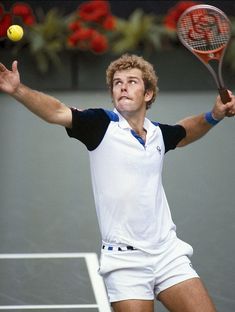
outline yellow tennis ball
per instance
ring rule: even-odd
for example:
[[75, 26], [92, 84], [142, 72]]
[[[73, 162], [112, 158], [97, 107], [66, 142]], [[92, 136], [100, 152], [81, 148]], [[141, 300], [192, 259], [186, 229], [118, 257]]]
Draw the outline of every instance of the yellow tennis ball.
[[21, 40], [24, 34], [23, 28], [21, 26], [17, 25], [11, 25], [8, 29], [7, 31], [7, 35], [10, 40], [13, 41], [17, 41]]

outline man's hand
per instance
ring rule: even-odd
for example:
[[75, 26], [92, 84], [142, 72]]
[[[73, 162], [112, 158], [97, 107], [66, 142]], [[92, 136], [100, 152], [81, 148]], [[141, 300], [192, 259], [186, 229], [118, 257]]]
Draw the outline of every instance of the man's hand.
[[19, 86], [20, 84], [20, 76], [17, 67], [17, 61], [14, 61], [12, 64], [12, 70], [8, 70], [1, 62], [0, 65], [0, 91], [13, 95]]
[[232, 93], [231, 91], [228, 91], [231, 100], [225, 104], [222, 103], [220, 96], [217, 96], [215, 104], [212, 110], [212, 114], [214, 119], [219, 120], [223, 119], [225, 117], [234, 117], [235, 115], [235, 97]]

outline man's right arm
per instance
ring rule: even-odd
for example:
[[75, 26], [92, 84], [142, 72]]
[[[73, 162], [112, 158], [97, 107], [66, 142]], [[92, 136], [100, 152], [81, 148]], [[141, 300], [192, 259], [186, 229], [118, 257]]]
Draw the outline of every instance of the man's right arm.
[[21, 83], [20, 84], [20, 79], [16, 61], [14, 61], [12, 65], [12, 71], [8, 70], [3, 64], [0, 64], [0, 90], [8, 94], [24, 105], [28, 109], [36, 115], [47, 122], [60, 125], [68, 128], [72, 128], [72, 116], [71, 109], [62, 103], [57, 99], [53, 97], [38, 91], [29, 88]]

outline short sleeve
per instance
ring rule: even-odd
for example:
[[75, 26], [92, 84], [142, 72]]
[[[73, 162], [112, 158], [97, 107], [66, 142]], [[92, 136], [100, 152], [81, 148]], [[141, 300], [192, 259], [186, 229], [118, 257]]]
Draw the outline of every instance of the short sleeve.
[[175, 125], [159, 124], [160, 129], [161, 129], [165, 146], [165, 153], [169, 151], [170, 150], [175, 149], [177, 145], [186, 135], [186, 131], [184, 127], [180, 125]]
[[82, 111], [75, 108], [71, 108], [72, 114], [72, 128], [66, 128], [67, 133], [69, 137], [75, 138], [82, 142], [86, 146], [89, 151], [93, 150], [98, 147], [104, 136], [110, 122], [110, 119], [103, 109], [87, 109]]

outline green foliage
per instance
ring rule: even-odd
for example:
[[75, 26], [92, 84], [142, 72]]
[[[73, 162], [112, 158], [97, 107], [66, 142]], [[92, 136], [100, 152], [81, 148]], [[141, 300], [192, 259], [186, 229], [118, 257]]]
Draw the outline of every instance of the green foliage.
[[130, 16], [128, 20], [117, 18], [117, 25], [115, 35], [113, 39], [112, 52], [119, 54], [123, 53], [127, 51], [132, 51], [140, 49], [145, 53], [146, 52], [150, 53], [151, 51], [163, 49], [164, 41], [169, 40], [175, 37], [175, 33], [167, 30], [155, 15], [150, 14], [146, 14], [140, 9], [136, 9]]
[[56, 66], [60, 66], [61, 64], [59, 53], [61, 51], [65, 48], [66, 36], [67, 24], [67, 20], [58, 13], [56, 9], [51, 9], [46, 15], [43, 22], [36, 24], [28, 29], [27, 36], [30, 51], [35, 58], [38, 65], [39, 70], [43, 73], [47, 72], [49, 67], [50, 61]]
[[231, 39], [229, 44], [228, 49], [226, 52], [224, 60], [228, 64], [232, 71], [235, 71], [235, 18], [233, 17], [231, 17], [230, 20], [231, 20], [231, 24], [232, 30]]
[[[163, 16], [158, 16], [154, 14], [147, 14], [141, 9], [135, 9], [128, 19], [124, 19], [116, 17], [116, 29], [108, 34], [110, 46], [110, 52], [119, 55], [123, 53], [139, 51], [145, 56], [149, 56], [156, 51], [177, 48], [179, 41], [175, 30], [169, 30], [163, 23]], [[42, 73], [48, 72], [50, 64], [58, 67], [63, 65], [61, 59], [61, 52], [71, 49], [67, 43], [68, 37], [70, 33], [69, 25], [74, 19], [76, 15], [74, 12], [66, 17], [61, 14], [54, 8], [41, 17], [40, 21], [31, 26], [25, 27], [25, 37], [18, 43], [13, 52], [18, 52], [22, 47], [27, 46], [34, 59], [38, 69]], [[231, 41], [226, 52], [224, 60], [231, 70], [235, 72], [235, 17], [230, 16], [232, 31]]]

